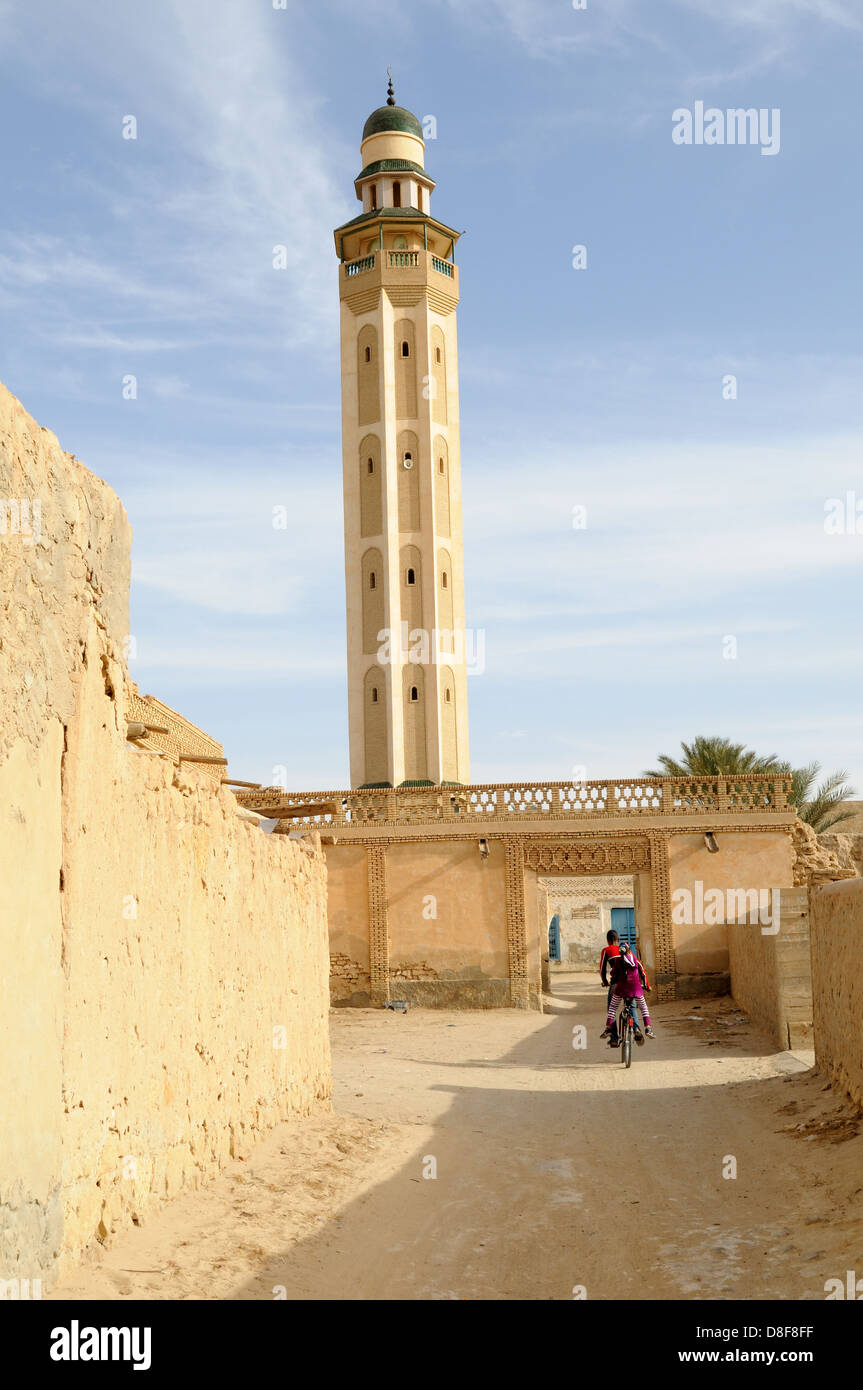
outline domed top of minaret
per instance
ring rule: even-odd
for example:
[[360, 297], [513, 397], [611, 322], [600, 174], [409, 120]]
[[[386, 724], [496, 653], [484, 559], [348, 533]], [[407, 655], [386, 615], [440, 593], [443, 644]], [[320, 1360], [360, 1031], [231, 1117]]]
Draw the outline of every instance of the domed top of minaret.
[[389, 133], [402, 133], [423, 140], [423, 131], [419, 120], [407, 109], [396, 105], [392, 78], [390, 74], [388, 84], [386, 104], [372, 112], [365, 123], [362, 135], [363, 141], [376, 134]]
[[372, 112], [365, 123], [362, 136], [363, 141], [374, 134], [388, 132], [398, 132], [412, 135], [420, 139], [424, 138], [419, 119], [406, 109], [394, 104], [392, 106], [386, 105]]

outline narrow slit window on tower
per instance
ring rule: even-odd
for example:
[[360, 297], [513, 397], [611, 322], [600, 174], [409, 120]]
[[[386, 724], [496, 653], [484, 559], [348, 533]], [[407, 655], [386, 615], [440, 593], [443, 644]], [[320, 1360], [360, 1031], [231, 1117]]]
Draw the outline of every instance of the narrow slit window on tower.
[[372, 184], [370, 190], [370, 205], [372, 210], [376, 210], [378, 205], [377, 202], [377, 188], [375, 184]]
[[378, 687], [373, 687], [371, 691], [371, 697], [373, 704], [378, 702]]
[[441, 351], [440, 347], [435, 347], [435, 361], [440, 364], [441, 361]]
[[445, 470], [445, 466], [443, 457], [439, 457], [439, 473], [444, 475]]
[[410, 702], [418, 702], [419, 698], [418, 689], [415, 685], [410, 688]]
[[371, 346], [366, 346], [364, 350], [364, 359], [367, 364], [371, 361]]
[[406, 469], [410, 470], [413, 466], [412, 453], [408, 451], [404, 454], [403, 465]]
[[368, 458], [367, 463], [367, 470], [370, 475], [374, 473], [374, 461], [372, 458]]
[[401, 354], [404, 359], [410, 356], [410, 349], [408, 341], [404, 340], [406, 341], [402, 341], [401, 350]]
[[447, 687], [445, 693], [445, 700], [447, 703], [451, 703], [451, 691], [449, 687]]
[[408, 568], [407, 573], [407, 579], [406, 581], [408, 585], [415, 585], [416, 581], [414, 568]]
[[376, 590], [376, 575], [374, 571], [369, 572], [369, 586], [370, 590]]
[[442, 586], [444, 589], [448, 589], [448, 579], [447, 572], [442, 572]]
[[396, 180], [393, 184], [393, 208], [399, 208], [402, 206], [401, 195], [401, 183]]

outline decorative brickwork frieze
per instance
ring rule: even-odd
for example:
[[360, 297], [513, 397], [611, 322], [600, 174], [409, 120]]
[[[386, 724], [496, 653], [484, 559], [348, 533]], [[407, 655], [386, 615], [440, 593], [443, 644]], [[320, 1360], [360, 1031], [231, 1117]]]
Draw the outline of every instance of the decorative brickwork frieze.
[[506, 840], [506, 911], [511, 1003], [514, 1007], [529, 1008], [526, 929], [525, 858], [524, 840], [517, 836], [508, 836]]
[[382, 844], [374, 844], [367, 847], [368, 897], [369, 909], [370, 987], [372, 1002], [381, 1003], [390, 998], [388, 964], [389, 958], [386, 865], [386, 847]]
[[673, 999], [675, 995], [675, 964], [671, 906], [669, 857], [669, 841], [667, 833], [651, 832], [649, 836], [654, 947], [656, 967], [655, 989], [659, 1000]]
[[628, 874], [650, 870], [650, 852], [648, 839], [610, 838], [606, 840], [586, 841], [574, 840], [549, 843], [527, 841], [525, 845], [525, 865], [544, 875], [560, 875], [566, 877], [581, 875], [590, 876], [606, 874]]

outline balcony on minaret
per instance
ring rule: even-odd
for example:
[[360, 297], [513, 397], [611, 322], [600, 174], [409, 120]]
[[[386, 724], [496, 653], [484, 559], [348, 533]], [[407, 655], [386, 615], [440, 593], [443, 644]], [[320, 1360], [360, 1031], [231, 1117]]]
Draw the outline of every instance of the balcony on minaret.
[[400, 283], [419, 283], [437, 287], [458, 300], [458, 268], [453, 262], [423, 247], [409, 247], [389, 248], [385, 245], [342, 263], [340, 270], [340, 288], [342, 295], [354, 293], [361, 289], [372, 289]]
[[387, 104], [373, 112], [364, 125], [361, 147], [363, 166], [354, 182], [356, 195], [362, 206], [362, 213], [335, 230], [335, 244], [340, 263], [340, 297], [413, 281], [441, 291], [447, 301], [458, 300], [458, 274], [453, 260], [459, 233], [436, 219], [429, 210], [435, 183], [425, 171], [425, 150], [422, 125], [412, 113], [396, 105], [390, 82]]
[[397, 208], [366, 212], [336, 231], [336, 244], [341, 263], [341, 280], [344, 287], [365, 276], [374, 276], [367, 283], [369, 288], [387, 284], [390, 277], [417, 271], [425, 282], [433, 285], [444, 280], [450, 281], [448, 291], [458, 297], [457, 282], [459, 276], [453, 259], [458, 232], [413, 208]]

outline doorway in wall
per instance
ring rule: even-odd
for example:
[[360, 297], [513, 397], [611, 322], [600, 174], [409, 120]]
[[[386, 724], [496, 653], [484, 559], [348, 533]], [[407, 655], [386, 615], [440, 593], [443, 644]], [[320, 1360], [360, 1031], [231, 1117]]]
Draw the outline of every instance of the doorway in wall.
[[573, 972], [596, 974], [608, 929], [616, 929], [619, 937], [634, 943], [635, 925], [635, 887], [632, 875], [598, 875], [594, 876], [543, 878], [539, 880], [542, 901], [546, 911], [548, 950], [548, 988], [552, 994], [565, 992], [565, 982]]
[[630, 944], [634, 944], [633, 935], [635, 923], [634, 918], [634, 906], [611, 906], [610, 911], [610, 920], [611, 928], [617, 931], [620, 939], [628, 941]]
[[557, 963], [561, 961], [560, 942], [560, 920], [559, 915], [555, 912], [550, 921], [548, 931], [548, 939], [549, 961]]

